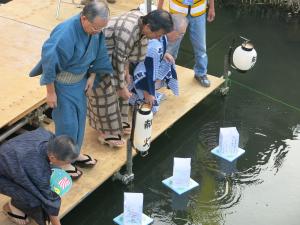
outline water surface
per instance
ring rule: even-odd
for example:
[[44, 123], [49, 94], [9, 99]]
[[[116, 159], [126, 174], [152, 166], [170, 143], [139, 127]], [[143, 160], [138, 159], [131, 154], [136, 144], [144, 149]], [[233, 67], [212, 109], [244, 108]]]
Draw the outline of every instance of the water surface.
[[[300, 219], [300, 95], [299, 91], [300, 77], [300, 36], [299, 19], [292, 19], [279, 11], [262, 9], [242, 10], [218, 7], [216, 21], [208, 26], [207, 44], [209, 57], [209, 73], [221, 76], [223, 71], [223, 58], [233, 38], [238, 39], [239, 34], [252, 40], [258, 53], [258, 60], [254, 69], [244, 75], [233, 71], [229, 96], [221, 97], [217, 92], [212, 94], [152, 143], [150, 155], [145, 158], [136, 157], [134, 161], [134, 172], [136, 177], [133, 185], [126, 187], [117, 182], [108, 181], [92, 194], [62, 220], [64, 225], [106, 225], [113, 224], [112, 219], [123, 211], [123, 191], [144, 192], [144, 213], [152, 217], [155, 225], [175, 224], [180, 225], [218, 225], [222, 224], [231, 225], [300, 225]], [[172, 174], [173, 157], [192, 157], [192, 178], [200, 183], [200, 187], [180, 197], [174, 194], [162, 185], [161, 181]], [[236, 126], [240, 134], [240, 146], [246, 150], [245, 154], [234, 163], [228, 163], [213, 156], [209, 151], [218, 144], [219, 127]], [[179, 55], [178, 63], [189, 68], [193, 66], [192, 48], [187, 37]]]

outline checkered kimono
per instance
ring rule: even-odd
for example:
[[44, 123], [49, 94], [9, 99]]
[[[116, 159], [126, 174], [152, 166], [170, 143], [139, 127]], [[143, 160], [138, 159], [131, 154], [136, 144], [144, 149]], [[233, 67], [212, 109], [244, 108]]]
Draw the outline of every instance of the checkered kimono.
[[89, 121], [91, 126], [97, 130], [110, 134], [118, 134], [122, 133], [122, 122], [128, 122], [128, 101], [118, 98], [116, 90], [122, 88], [127, 87], [125, 79], [125, 67], [127, 63], [132, 62], [136, 63], [144, 60], [147, 50], [148, 39], [142, 34], [142, 22], [140, 17], [144, 15], [139, 10], [133, 10], [110, 20], [104, 31], [108, 53], [111, 58], [114, 74], [113, 78], [108, 76], [104, 78], [100, 84], [89, 97], [88, 110]]

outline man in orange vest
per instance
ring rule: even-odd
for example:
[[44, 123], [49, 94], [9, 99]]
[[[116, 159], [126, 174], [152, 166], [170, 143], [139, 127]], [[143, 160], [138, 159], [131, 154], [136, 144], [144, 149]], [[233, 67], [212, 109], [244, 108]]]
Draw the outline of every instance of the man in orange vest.
[[[215, 13], [214, 0], [208, 0], [208, 4], [207, 4], [207, 0], [169, 0], [169, 9], [170, 13], [175, 14], [177, 13], [185, 15], [187, 17], [189, 24], [188, 31], [189, 29], [190, 39], [193, 47], [195, 59], [194, 74], [195, 79], [204, 87], [210, 87], [210, 82], [207, 77], [207, 69], [208, 59], [206, 51], [206, 13], [208, 22], [212, 22], [215, 17]], [[168, 46], [167, 52], [171, 54], [176, 59], [182, 38], [181, 37], [174, 43]], [[160, 10], [163, 6], [164, 0], [158, 0], [158, 7]]]

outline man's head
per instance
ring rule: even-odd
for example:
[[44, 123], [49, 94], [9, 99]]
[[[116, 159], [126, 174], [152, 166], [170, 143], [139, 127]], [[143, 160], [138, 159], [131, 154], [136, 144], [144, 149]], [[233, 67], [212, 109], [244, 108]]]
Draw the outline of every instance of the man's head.
[[141, 17], [143, 25], [143, 27], [142, 31], [145, 36], [150, 39], [157, 39], [173, 30], [173, 23], [171, 15], [167, 11], [161, 10], [154, 10], [149, 13], [145, 16]]
[[48, 147], [47, 151], [48, 157], [51, 163], [56, 166], [62, 166], [68, 164], [69, 164], [75, 160], [76, 160], [79, 155], [79, 150], [77, 146], [74, 142], [72, 138], [66, 135], [62, 135], [60, 136], [54, 137], [50, 139], [48, 143]]
[[85, 32], [91, 35], [93, 35], [101, 32], [102, 30], [107, 24], [109, 17], [110, 12], [107, 4], [103, 1], [93, 1], [86, 4], [81, 13], [81, 23]]
[[174, 42], [180, 38], [185, 34], [188, 25], [188, 21], [187, 19], [184, 15], [178, 14], [172, 14], [172, 18], [174, 26], [174, 27], [173, 31], [169, 32], [167, 35], [168, 41], [172, 43], [173, 42]]

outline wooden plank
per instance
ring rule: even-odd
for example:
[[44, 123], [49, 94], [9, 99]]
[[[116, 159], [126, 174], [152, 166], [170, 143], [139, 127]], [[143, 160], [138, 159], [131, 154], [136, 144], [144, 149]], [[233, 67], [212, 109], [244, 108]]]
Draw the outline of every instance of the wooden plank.
[[[13, 19], [22, 22], [46, 29], [51, 30], [54, 26], [68, 18], [80, 12], [83, 9], [78, 7], [78, 5], [70, 4], [73, 1], [69, 0], [63, 1], [66, 3], [61, 3], [60, 17], [56, 20], [56, 14], [57, 0], [14, 0], [5, 4], [1, 5], [0, 10], [0, 16]], [[128, 11], [137, 7], [139, 4], [145, 2], [142, 0], [118, 0], [116, 4], [109, 4], [111, 12], [111, 16], [115, 16]], [[76, 0], [75, 2], [79, 3], [81, 0]]]
[[35, 27], [0, 17], [0, 29], [6, 32], [1, 32], [0, 39], [1, 46], [0, 57], [0, 74], [1, 78], [0, 87], [0, 110], [1, 114], [0, 119], [0, 128], [8, 124], [13, 123], [44, 103], [45, 99], [45, 92], [44, 88], [40, 87], [38, 78], [29, 78], [28, 74], [35, 63], [37, 63], [40, 57], [40, 53], [42, 44], [49, 34], [49, 32]]

